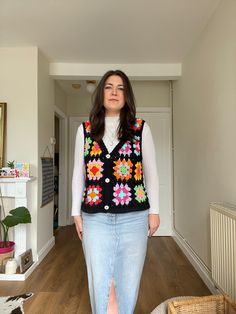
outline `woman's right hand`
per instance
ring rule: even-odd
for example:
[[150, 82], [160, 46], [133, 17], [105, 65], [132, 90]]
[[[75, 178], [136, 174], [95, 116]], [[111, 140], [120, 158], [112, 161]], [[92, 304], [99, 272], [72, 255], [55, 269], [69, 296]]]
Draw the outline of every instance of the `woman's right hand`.
[[82, 241], [83, 235], [83, 221], [81, 215], [77, 215], [79, 216], [74, 216], [74, 220], [77, 232], [78, 235], [80, 240]]

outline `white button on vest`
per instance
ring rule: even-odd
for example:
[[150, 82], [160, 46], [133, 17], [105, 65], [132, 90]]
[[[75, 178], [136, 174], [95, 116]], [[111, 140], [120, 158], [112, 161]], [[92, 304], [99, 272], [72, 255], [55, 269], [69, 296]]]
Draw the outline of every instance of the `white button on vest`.
[[110, 158], [110, 154], [106, 154], [106, 158], [110, 159], [108, 158]]
[[107, 206], [106, 204], [104, 207], [105, 210], [108, 210], [109, 208], [108, 204]]
[[105, 180], [106, 183], [109, 183], [110, 181], [109, 177], [108, 179], [107, 177]]

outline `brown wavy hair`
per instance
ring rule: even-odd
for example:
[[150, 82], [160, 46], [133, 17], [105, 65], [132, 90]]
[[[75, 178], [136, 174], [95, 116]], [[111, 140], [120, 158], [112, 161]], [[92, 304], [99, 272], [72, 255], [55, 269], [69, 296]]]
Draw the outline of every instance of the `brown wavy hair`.
[[120, 112], [120, 121], [118, 129], [118, 138], [121, 139], [127, 140], [132, 138], [134, 134], [133, 125], [135, 124], [136, 110], [135, 103], [135, 99], [132, 87], [128, 77], [125, 73], [120, 70], [110, 70], [104, 74], [93, 94], [92, 99], [92, 108], [89, 116], [89, 120], [91, 124], [91, 135], [96, 141], [100, 141], [103, 138], [105, 129], [105, 117], [104, 96], [104, 92], [105, 84], [108, 78], [113, 75], [117, 75], [122, 79], [124, 87], [124, 92], [125, 104]]

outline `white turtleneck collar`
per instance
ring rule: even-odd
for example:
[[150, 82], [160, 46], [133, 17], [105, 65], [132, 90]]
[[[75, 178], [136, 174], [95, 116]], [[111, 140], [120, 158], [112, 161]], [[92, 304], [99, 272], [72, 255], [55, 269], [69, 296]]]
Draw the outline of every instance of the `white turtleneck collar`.
[[113, 122], [118, 121], [120, 120], [120, 116], [118, 115], [116, 116], [105, 116], [105, 118], [106, 122], [113, 121]]

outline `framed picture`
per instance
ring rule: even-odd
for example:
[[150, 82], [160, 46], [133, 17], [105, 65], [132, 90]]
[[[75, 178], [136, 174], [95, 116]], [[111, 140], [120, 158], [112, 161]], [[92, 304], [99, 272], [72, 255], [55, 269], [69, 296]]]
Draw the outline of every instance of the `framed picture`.
[[32, 251], [30, 248], [29, 250], [28, 250], [19, 256], [20, 260], [20, 272], [23, 273], [33, 264]]

